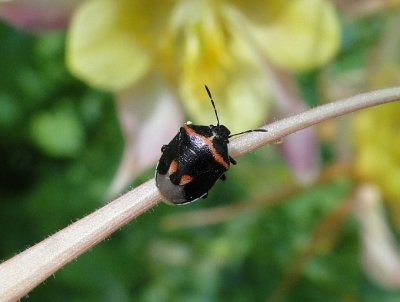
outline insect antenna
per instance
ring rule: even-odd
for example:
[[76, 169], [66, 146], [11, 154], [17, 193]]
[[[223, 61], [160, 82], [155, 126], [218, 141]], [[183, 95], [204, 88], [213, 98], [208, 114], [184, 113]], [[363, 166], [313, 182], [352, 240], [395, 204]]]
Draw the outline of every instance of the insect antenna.
[[208, 87], [207, 86], [206, 84], [205, 87], [205, 88], [212, 104], [212, 106], [213, 106], [217, 121], [217, 126], [219, 127], [220, 124], [218, 115], [216, 107], [210, 91]]
[[252, 129], [254, 130], [249, 130], [233, 134], [228, 136], [228, 138], [239, 135], [252, 132], [268, 132], [268, 130], [264, 129]]

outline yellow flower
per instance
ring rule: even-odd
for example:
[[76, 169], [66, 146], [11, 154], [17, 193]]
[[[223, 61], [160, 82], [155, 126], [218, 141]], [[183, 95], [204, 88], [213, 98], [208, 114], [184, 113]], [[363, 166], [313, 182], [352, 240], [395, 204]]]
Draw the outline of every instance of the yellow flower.
[[400, 104], [389, 104], [387, 105], [378, 107], [358, 113], [354, 119], [354, 125], [355, 133], [354, 137], [356, 149], [355, 164], [355, 171], [358, 177], [365, 181], [373, 182], [378, 185], [387, 200], [396, 203], [400, 202], [400, 189], [399, 185], [400, 175], [400, 118]]
[[68, 37], [67, 62], [70, 69], [75, 75], [92, 85], [100, 88], [116, 91], [138, 84], [146, 77], [155, 77], [176, 88], [187, 112], [194, 122], [215, 123], [215, 119], [204, 91], [204, 84], [209, 84], [221, 112], [221, 121], [236, 131], [256, 126], [266, 119], [267, 108], [270, 99], [269, 82], [269, 63], [291, 71], [300, 71], [322, 65], [336, 53], [339, 43], [339, 25], [334, 9], [328, 0], [229, 1], [217, 0], [136, 1], [132, 0], [87, 0], [79, 7], [73, 17]]
[[[173, 103], [177, 95], [192, 122], [199, 124], [215, 124], [215, 117], [204, 89], [204, 83], [210, 87], [220, 113], [221, 123], [226, 124], [233, 133], [259, 126], [266, 118], [273, 91], [277, 94], [276, 99], [292, 99], [282, 92], [285, 85], [277, 84], [276, 67], [289, 71], [296, 72], [320, 66], [334, 56], [338, 48], [340, 35], [337, 16], [329, 0], [279, 0], [275, 1], [181, 0], [150, 1], [127, 0], [87, 0], [80, 5], [73, 16], [69, 30], [67, 44], [67, 63], [71, 71], [81, 79], [96, 87], [116, 92], [119, 118], [126, 142], [123, 158], [110, 190], [111, 194], [117, 193], [142, 169], [146, 167], [159, 156], [159, 146], [168, 142], [181, 120], [176, 120], [182, 113]], [[148, 107], [155, 108], [150, 116]], [[288, 107], [284, 104], [278, 108]]]

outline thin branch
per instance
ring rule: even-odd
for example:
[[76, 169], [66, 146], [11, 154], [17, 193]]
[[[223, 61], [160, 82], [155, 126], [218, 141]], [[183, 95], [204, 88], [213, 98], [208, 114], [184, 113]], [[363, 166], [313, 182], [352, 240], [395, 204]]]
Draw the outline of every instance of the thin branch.
[[259, 133], [255, 132], [244, 135], [234, 140], [230, 144], [230, 155], [234, 157], [238, 157], [274, 141], [278, 141], [287, 135], [316, 124], [329, 119], [370, 107], [394, 101], [400, 100], [400, 87], [394, 87], [361, 94], [341, 100], [316, 107], [299, 114], [286, 118], [265, 126], [261, 128], [268, 129], [268, 133]]
[[117, 199], [60, 231], [5, 262], [0, 265], [0, 301], [16, 301], [24, 296], [35, 287], [65, 265], [73, 260], [106, 238], [111, 234], [129, 222], [154, 206], [161, 200], [161, 196], [156, 188], [154, 180], [150, 180], [133, 190], [125, 194]]
[[[161, 200], [161, 196], [156, 188], [154, 180], [152, 179], [101, 208], [35, 245], [0, 265], [0, 301], [15, 301], [21, 298], [55, 272], [82, 254], [117, 230], [154, 206]], [[233, 157], [238, 157], [254, 150], [264, 145], [281, 139], [287, 135], [325, 120], [365, 108], [393, 101], [400, 100], [400, 86], [376, 91], [359, 95], [333, 103], [323, 105], [294, 116], [264, 126], [268, 133], [259, 133], [255, 132], [240, 136], [230, 142], [230, 152]]]

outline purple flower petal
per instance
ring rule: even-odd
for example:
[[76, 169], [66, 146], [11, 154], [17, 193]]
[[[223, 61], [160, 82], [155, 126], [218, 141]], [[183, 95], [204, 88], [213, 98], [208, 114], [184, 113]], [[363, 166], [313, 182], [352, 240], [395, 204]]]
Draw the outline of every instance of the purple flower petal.
[[62, 29], [68, 25], [70, 17], [74, 9], [82, 0], [60, 0], [56, 1], [44, 0], [13, 0], [0, 4], [0, 17], [12, 25], [31, 32], [43, 32], [51, 30]]
[[150, 84], [135, 87], [134, 89], [126, 90], [118, 94], [118, 114], [125, 142], [125, 146], [120, 164], [117, 172], [108, 191], [108, 196], [113, 196], [117, 194], [133, 180], [139, 173], [155, 164], [161, 155], [161, 148], [164, 144], [168, 144], [177, 132], [182, 123], [183, 115], [182, 111], [171, 94], [165, 88]]
[[[316, 135], [313, 126], [309, 128], [299, 131], [284, 138], [282, 142], [279, 146], [279, 150], [291, 169], [298, 183], [305, 185], [312, 183], [318, 176], [320, 169], [320, 160]], [[272, 70], [271, 83], [272, 93], [274, 97], [279, 117], [290, 116], [306, 110], [305, 102], [301, 99], [295, 82], [289, 74], [278, 70]]]

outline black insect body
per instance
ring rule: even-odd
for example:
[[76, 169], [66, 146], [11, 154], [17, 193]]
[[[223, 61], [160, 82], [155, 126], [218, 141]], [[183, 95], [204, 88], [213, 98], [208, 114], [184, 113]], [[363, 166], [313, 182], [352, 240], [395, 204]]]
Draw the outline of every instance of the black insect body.
[[186, 123], [180, 128], [179, 132], [168, 145], [165, 145], [161, 148], [162, 154], [156, 169], [156, 184], [160, 192], [169, 203], [176, 204], [182, 204], [190, 202], [200, 198], [206, 198], [210, 189], [218, 179], [225, 180], [225, 173], [229, 168], [231, 164], [236, 164], [235, 160], [229, 156], [228, 149], [229, 138], [235, 135], [250, 132], [267, 132], [263, 129], [250, 130], [231, 135], [229, 129], [223, 125], [220, 125], [216, 108], [210, 92], [207, 86], [205, 86], [214, 109], [217, 120], [217, 125], [203, 126]]

